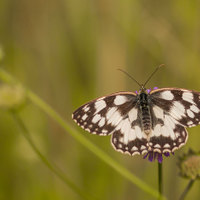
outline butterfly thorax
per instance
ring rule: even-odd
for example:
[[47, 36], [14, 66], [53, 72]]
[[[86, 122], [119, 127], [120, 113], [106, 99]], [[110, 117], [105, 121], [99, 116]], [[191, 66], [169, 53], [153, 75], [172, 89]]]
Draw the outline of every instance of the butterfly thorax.
[[141, 122], [142, 128], [145, 133], [145, 134], [149, 135], [149, 134], [151, 131], [151, 120], [150, 109], [148, 103], [148, 98], [147, 100], [148, 95], [144, 92], [141, 92], [139, 95], [139, 105], [141, 116], [140, 114], [141, 120]]

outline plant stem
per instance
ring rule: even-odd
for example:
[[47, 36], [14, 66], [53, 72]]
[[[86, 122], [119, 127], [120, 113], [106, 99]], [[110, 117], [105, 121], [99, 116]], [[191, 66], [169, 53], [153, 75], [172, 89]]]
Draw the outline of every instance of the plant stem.
[[[27, 98], [31, 100], [33, 104], [37, 106], [58, 123], [62, 128], [79, 142], [85, 147], [92, 152], [103, 161], [112, 168], [125, 178], [134, 184], [142, 190], [156, 198], [158, 198], [159, 194], [157, 191], [142, 180], [132, 173], [127, 169], [117, 162], [110, 156], [89, 140], [82, 134], [81, 134], [68, 123], [53, 109], [45, 102], [34, 93], [30, 90], [26, 89]], [[16, 84], [20, 84], [19, 82], [14, 79], [11, 75], [4, 70], [0, 68], [0, 79], [5, 82], [8, 83]], [[163, 199], [165, 199], [164, 196]]]
[[196, 179], [191, 179], [186, 187], [180, 197], [179, 200], [184, 200], [184, 199], [186, 195], [189, 191], [194, 183]]
[[162, 189], [163, 184], [162, 169], [162, 163], [159, 163], [158, 161], [158, 184], [159, 198], [157, 199], [162, 199], [161, 196], [162, 198], [163, 187]]
[[125, 178], [133, 183], [141, 189], [150, 194], [156, 198], [159, 196], [159, 193], [154, 189], [150, 187], [143, 181], [124, 167], [111, 158], [108, 154], [103, 151], [89, 140], [81, 134], [68, 124], [65, 121], [62, 117], [47, 104], [43, 101], [39, 97], [29, 90], [27, 90], [27, 95], [32, 102], [39, 107], [50, 116], [62, 127], [72, 136], [79, 142], [93, 153], [111, 167]]
[[36, 146], [31, 138], [31, 137], [28, 130], [21, 119], [17, 113], [13, 112], [12, 112], [14, 120], [15, 120], [20, 128], [22, 133], [34, 151], [46, 166], [59, 178], [66, 184], [83, 199], [87, 200], [91, 200], [95, 198], [90, 196], [84, 191], [83, 191], [76, 186], [61, 170], [51, 164], [39, 150]]

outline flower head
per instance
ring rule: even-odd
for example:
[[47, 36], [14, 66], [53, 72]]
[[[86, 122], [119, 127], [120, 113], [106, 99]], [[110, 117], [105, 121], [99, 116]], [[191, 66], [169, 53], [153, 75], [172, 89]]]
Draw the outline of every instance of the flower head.
[[180, 157], [179, 158], [178, 166], [180, 170], [180, 176], [184, 177], [185, 178], [193, 179], [200, 178], [200, 152], [194, 152], [193, 150], [189, 149], [188, 153], [184, 154]]
[[[162, 163], [163, 159], [163, 154], [165, 157], [169, 157], [170, 155], [170, 153], [169, 152], [161, 153], [150, 151], [143, 157], [144, 159], [148, 157], [148, 160], [151, 162], [157, 160], [158, 160], [159, 163]], [[175, 154], [173, 153], [172, 153], [173, 155]]]

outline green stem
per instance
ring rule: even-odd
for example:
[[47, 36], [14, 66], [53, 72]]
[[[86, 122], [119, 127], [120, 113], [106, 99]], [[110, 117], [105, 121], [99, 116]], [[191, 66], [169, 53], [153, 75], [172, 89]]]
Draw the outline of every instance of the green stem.
[[[147, 193], [151, 195], [156, 198], [160, 197], [159, 196], [159, 193], [154, 189], [147, 184], [132, 173], [124, 167], [114, 160], [106, 153], [99, 148], [85, 137], [85, 136], [81, 134], [77, 131], [71, 126], [57, 113], [47, 104], [41, 99], [39, 97], [29, 90], [27, 90], [27, 97], [36, 105], [47, 114], [53, 118], [61, 127], [85, 147], [92, 152], [98, 157], [120, 174], [125, 178]], [[0, 79], [8, 83], [17, 83], [19, 84], [15, 79], [11, 77], [12, 76], [2, 69], [0, 69]]]
[[30, 91], [28, 91], [28, 96], [34, 104], [35, 104], [48, 114], [70, 134], [78, 141], [84, 146], [92, 152], [102, 160], [127, 179], [138, 186], [140, 188], [146, 192], [157, 198], [160, 194], [152, 188], [150, 187], [144, 182], [140, 179], [134, 175], [128, 170], [114, 160], [107, 154], [91, 142], [83, 135], [78, 132], [64, 121], [59, 114], [54, 111], [51, 107], [44, 102], [38, 97], [33, 93]]
[[80, 189], [71, 181], [70, 180], [61, 170], [51, 164], [39, 150], [34, 143], [30, 135], [28, 130], [19, 116], [14, 112], [12, 112], [14, 120], [16, 121], [22, 132], [22, 133], [34, 151], [46, 166], [59, 178], [81, 197], [86, 200], [91, 200], [95, 198], [93, 197], [92, 197], [87, 194]]
[[180, 197], [179, 200], [184, 200], [184, 199], [186, 195], [189, 191], [194, 183], [196, 179], [191, 179], [186, 187]]
[[159, 163], [158, 161], [158, 190], [160, 195], [158, 199], [161, 199], [162, 195], [163, 190], [162, 192], [163, 187], [162, 189], [163, 185], [163, 181], [162, 170], [162, 163]]

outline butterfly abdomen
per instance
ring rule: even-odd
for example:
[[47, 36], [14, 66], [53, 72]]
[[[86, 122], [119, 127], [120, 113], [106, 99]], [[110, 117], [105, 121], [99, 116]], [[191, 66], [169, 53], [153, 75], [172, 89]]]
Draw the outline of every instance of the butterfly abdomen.
[[141, 118], [141, 122], [143, 130], [145, 133], [146, 134], [148, 135], [150, 133], [151, 129], [151, 118], [150, 111], [147, 99], [147, 94], [145, 93], [141, 93], [140, 96], [140, 100], [139, 104], [140, 102]]

